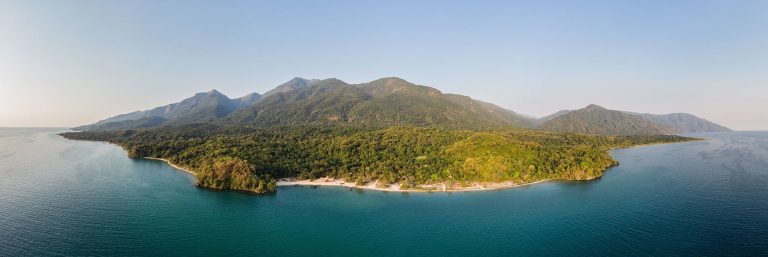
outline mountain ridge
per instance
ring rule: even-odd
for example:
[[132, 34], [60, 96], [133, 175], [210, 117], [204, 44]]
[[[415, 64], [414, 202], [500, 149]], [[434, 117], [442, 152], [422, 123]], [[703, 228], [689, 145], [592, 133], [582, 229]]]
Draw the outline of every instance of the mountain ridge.
[[553, 118], [541, 124], [538, 128], [545, 131], [592, 134], [613, 135], [656, 135], [673, 134], [677, 132], [675, 129], [669, 126], [654, 122], [640, 116], [619, 111], [611, 110], [605, 108], [594, 104], [590, 104], [584, 108], [572, 111]]
[[[652, 122], [660, 124], [664, 126], [671, 127], [675, 132], [682, 133], [718, 132], [723, 132], [734, 131], [729, 128], [712, 122], [692, 114], [686, 113], [651, 114], [647, 113], [641, 113], [625, 111], [620, 111], [624, 113], [641, 117]], [[536, 119], [537, 126], [541, 126], [548, 121], [570, 113], [576, 110], [562, 110], [552, 114]], [[591, 104], [582, 109], [593, 109], [604, 108], [597, 105]]]
[[351, 84], [334, 78], [316, 81], [299, 87], [290, 87], [291, 91], [282, 89], [256, 104], [238, 111], [226, 119], [229, 123], [251, 123], [265, 125], [285, 125], [308, 124], [341, 123], [384, 126], [402, 125], [459, 127], [514, 125], [518, 126], [533, 127], [528, 120], [511, 111], [461, 95], [445, 94], [435, 88], [414, 84], [398, 77], [388, 77], [365, 83]]
[[[563, 132], [600, 133], [604, 134], [697, 132], [720, 131], [730, 131], [730, 129], [690, 114], [677, 113], [661, 115], [615, 111], [625, 114], [608, 114], [616, 120], [599, 124], [592, 124], [593, 128], [579, 128], [588, 124], [583, 117], [557, 125], [552, 124], [577, 110], [564, 110], [536, 119], [496, 105], [458, 94], [444, 93], [433, 87], [415, 84], [398, 77], [386, 77], [363, 83], [350, 84], [336, 78], [322, 79], [307, 79], [296, 77], [262, 94], [254, 93], [231, 99], [217, 90], [199, 93], [178, 102], [146, 110], [116, 115], [89, 125], [79, 126], [74, 130], [113, 130], [182, 125], [196, 123], [234, 124], [262, 126], [287, 125], [352, 124], [369, 126], [392, 126], [396, 125], [429, 126], [456, 128], [485, 128], [507, 126]], [[614, 112], [593, 103], [580, 110], [591, 112]], [[627, 128], [618, 128], [624, 125], [616, 122], [624, 122]]]
[[[148, 123], [134, 124], [130, 120], [137, 121], [152, 118], [154, 125], [179, 125], [204, 122], [264, 125], [343, 123], [387, 126], [396, 125], [434, 126], [453, 127], [502, 126], [508, 125], [531, 128], [535, 125], [529, 119], [508, 109], [460, 95], [443, 93], [439, 90], [428, 86], [418, 85], [397, 77], [382, 78], [365, 83], [352, 84], [333, 78], [321, 80], [296, 77], [261, 95], [254, 93], [235, 99], [230, 99], [216, 90], [197, 94], [180, 102], [145, 110], [114, 116], [90, 125], [80, 126], [75, 130], [98, 130], [129, 129], [148, 126]], [[218, 98], [214, 101], [205, 101], [206, 98]], [[194, 103], [202, 103], [202, 108]]]
[[[75, 127], [74, 130], [94, 130], [117, 129], [140, 127], [136, 123], [143, 119], [155, 120], [154, 124], [158, 126], [168, 123], [173, 123], [177, 125], [193, 123], [210, 122], [227, 115], [238, 108], [242, 105], [251, 101], [256, 101], [261, 98], [256, 92], [237, 99], [232, 99], [214, 89], [207, 92], [201, 92], [178, 102], [146, 110], [117, 115], [97, 122], [93, 124]], [[159, 119], [164, 120], [158, 123]]]
[[734, 131], [726, 127], [688, 113], [678, 113], [660, 114], [662, 115], [642, 113], [644, 114], [639, 114], [640, 116], [650, 120], [656, 122], [670, 126], [682, 132], [690, 133], [711, 132], [727, 132]]

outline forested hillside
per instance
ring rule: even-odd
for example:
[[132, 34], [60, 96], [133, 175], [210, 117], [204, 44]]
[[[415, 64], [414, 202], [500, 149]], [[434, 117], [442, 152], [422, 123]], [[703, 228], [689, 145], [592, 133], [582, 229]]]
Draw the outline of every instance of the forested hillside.
[[210, 123], [222, 125], [267, 126], [349, 124], [385, 127], [397, 125], [430, 126], [461, 128], [485, 128], [503, 126], [534, 127], [533, 121], [510, 110], [461, 95], [445, 94], [434, 88], [414, 84], [399, 78], [385, 78], [361, 84], [349, 84], [338, 79], [310, 80], [295, 78], [261, 95], [255, 93], [236, 99], [230, 99], [217, 91], [197, 94], [180, 102], [145, 111], [141, 111], [115, 116], [90, 125], [77, 127], [76, 130], [114, 130], [166, 126], [177, 126], [195, 123]]
[[132, 158], [147, 157], [163, 158], [196, 171], [198, 186], [211, 188], [241, 190], [262, 193], [275, 191], [276, 178], [317, 178], [327, 176], [363, 183], [377, 179], [381, 184], [398, 183], [407, 188], [432, 183], [460, 184], [474, 182], [492, 182], [511, 181], [515, 183], [524, 183], [547, 179], [585, 180], [601, 176], [606, 167], [617, 164], [606, 151], [611, 148], [641, 144], [684, 141], [691, 139], [677, 136], [595, 136], [579, 134], [557, 134], [511, 128], [500, 128], [492, 130], [466, 130], [399, 126], [382, 129], [356, 126], [301, 126], [263, 127], [223, 126], [196, 124], [187, 126], [117, 131], [75, 132], [61, 134], [71, 139], [107, 141], [121, 145]]
[[251, 124], [260, 126], [350, 124], [384, 127], [399, 125], [448, 127], [457, 128], [476, 128], [515, 125], [523, 127], [531, 127], [532, 123], [527, 119], [511, 111], [463, 96], [445, 94], [434, 88], [416, 85], [398, 78], [385, 78], [368, 83], [351, 85], [336, 79], [331, 79], [316, 81], [271, 94], [259, 102], [236, 112], [225, 119], [221, 124]]
[[596, 105], [590, 105], [582, 109], [573, 111], [566, 113], [562, 112], [537, 127], [542, 130], [555, 132], [595, 134], [606, 135], [660, 135], [677, 133], [678, 131], [669, 126], [651, 121], [640, 116], [628, 113], [606, 109]]

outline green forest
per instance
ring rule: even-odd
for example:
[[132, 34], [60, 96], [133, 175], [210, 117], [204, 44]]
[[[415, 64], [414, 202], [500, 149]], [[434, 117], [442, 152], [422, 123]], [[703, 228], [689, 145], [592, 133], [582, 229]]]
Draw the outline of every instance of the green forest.
[[328, 176], [362, 184], [376, 180], [384, 184], [398, 183], [405, 188], [413, 188], [423, 184], [441, 183], [460, 185], [475, 182], [493, 182], [512, 181], [517, 184], [549, 179], [584, 180], [600, 177], [605, 169], [618, 163], [608, 153], [609, 149], [637, 145], [686, 141], [695, 139], [671, 135], [643, 136], [605, 136], [578, 134], [561, 134], [509, 127], [481, 130], [469, 130], [405, 126], [382, 128], [338, 125], [258, 127], [203, 124], [191, 124], [182, 126], [113, 131], [68, 132], [61, 135], [69, 139], [105, 141], [117, 144], [126, 149], [131, 158], [151, 157], [164, 159], [196, 172], [197, 185], [208, 188], [266, 193], [275, 192], [277, 180], [283, 178], [313, 179]]

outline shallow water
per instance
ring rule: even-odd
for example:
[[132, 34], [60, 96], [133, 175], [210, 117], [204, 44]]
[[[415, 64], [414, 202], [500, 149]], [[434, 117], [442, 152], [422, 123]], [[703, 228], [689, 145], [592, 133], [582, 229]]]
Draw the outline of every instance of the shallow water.
[[586, 182], [550, 182], [499, 191], [451, 193], [399, 193], [355, 190], [350, 192], [343, 188], [280, 187], [278, 194], [266, 196], [204, 190], [194, 187], [194, 178], [159, 161], [129, 159], [123, 150], [112, 144], [68, 140], [56, 135], [57, 129], [0, 129], [0, 256], [97, 255], [145, 255], [372, 256], [501, 256], [518, 255], [583, 256], [606, 255], [633, 256], [768, 255], [768, 132], [697, 134], [710, 139], [705, 141], [620, 149], [612, 152], [622, 165], [610, 169], [602, 179]]

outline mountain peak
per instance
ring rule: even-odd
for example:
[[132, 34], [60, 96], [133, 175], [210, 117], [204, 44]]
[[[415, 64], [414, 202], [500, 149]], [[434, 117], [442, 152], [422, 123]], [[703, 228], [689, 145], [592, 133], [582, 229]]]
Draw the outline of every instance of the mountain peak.
[[370, 83], [381, 83], [386, 85], [399, 84], [414, 84], [410, 82], [398, 77], [385, 77], [373, 81]]
[[247, 106], [255, 103], [260, 100], [262, 96], [260, 94], [256, 93], [251, 93], [236, 99], [234, 99], [239, 106]]
[[594, 104], [590, 104], [583, 109], [588, 110], [607, 110], [607, 109], [601, 106]]
[[265, 98], [269, 96], [280, 93], [284, 93], [308, 86], [312, 80], [311, 81], [300, 77], [296, 77], [284, 83], [265, 93], [260, 97]]
[[194, 99], [198, 98], [207, 97], [226, 97], [226, 96], [215, 89], [212, 89], [212, 90], [205, 92], [196, 93], [192, 98]]
[[285, 83], [305, 83], [309, 81], [309, 80], [299, 77], [294, 77], [294, 78], [290, 80], [287, 82]]
[[328, 84], [330, 83], [343, 84], [347, 84], [347, 83], [339, 79], [335, 78], [326, 78], [328, 79], [318, 80], [316, 79], [308, 81], [311, 83], [308, 83], [313, 85], [316, 83], [324, 83]]

